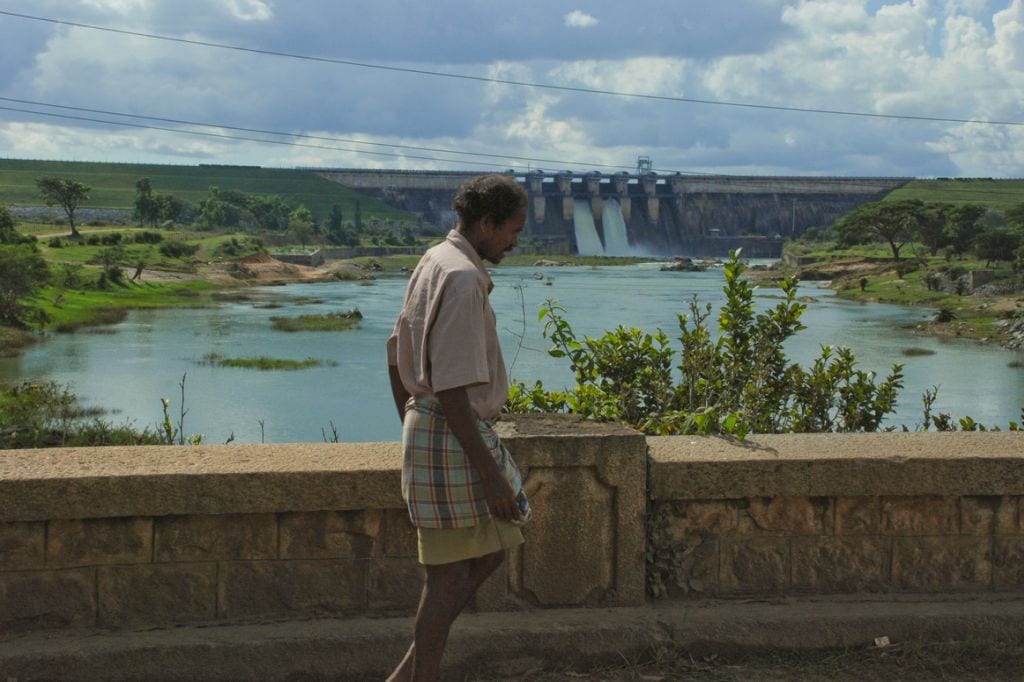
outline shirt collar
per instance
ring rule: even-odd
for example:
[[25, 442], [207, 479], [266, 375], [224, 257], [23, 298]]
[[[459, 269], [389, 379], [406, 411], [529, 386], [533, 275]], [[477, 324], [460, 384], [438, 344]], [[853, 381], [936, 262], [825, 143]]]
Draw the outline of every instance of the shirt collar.
[[470, 242], [462, 233], [453, 228], [447, 235], [447, 241], [451, 243], [463, 253], [473, 264], [481, 274], [487, 286], [488, 294], [492, 291], [494, 286], [493, 282], [482, 260]]

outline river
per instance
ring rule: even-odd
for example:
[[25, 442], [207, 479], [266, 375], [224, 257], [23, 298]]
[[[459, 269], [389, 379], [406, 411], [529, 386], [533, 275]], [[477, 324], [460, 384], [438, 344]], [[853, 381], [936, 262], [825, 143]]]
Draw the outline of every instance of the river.
[[[222, 443], [233, 433], [235, 442], [304, 442], [337, 436], [343, 441], [391, 441], [400, 439], [400, 425], [389, 391], [383, 347], [400, 307], [406, 279], [382, 278], [367, 284], [345, 282], [292, 285], [249, 290], [256, 300], [225, 303], [213, 308], [133, 311], [124, 322], [98, 333], [55, 335], [16, 358], [0, 358], [0, 382], [53, 381], [68, 385], [85, 403], [111, 409], [106, 418], [116, 423], [131, 422], [136, 428], [153, 427], [162, 419], [160, 398], [169, 398], [173, 420], [177, 421], [181, 402], [179, 383], [185, 374], [185, 432], [203, 434], [207, 443]], [[921, 393], [933, 385], [941, 386], [936, 409], [1004, 428], [1019, 417], [1024, 400], [1024, 354], [966, 341], [915, 336], [904, 327], [929, 318], [930, 309], [847, 302], [834, 296], [833, 291], [808, 283], [799, 293], [811, 299], [802, 321], [809, 327], [787, 342], [790, 359], [806, 364], [819, 354], [821, 344], [850, 345], [861, 369], [885, 373], [893, 362], [905, 363], [905, 382], [897, 412], [885, 423], [913, 427], [922, 421]], [[672, 339], [679, 335], [676, 317], [693, 295], [717, 308], [724, 301], [722, 270], [693, 273], [660, 272], [657, 263], [631, 266], [545, 268], [542, 280], [534, 279], [535, 268], [505, 267], [495, 269], [492, 300], [511, 377], [531, 383], [540, 377], [550, 389], [571, 383], [567, 361], [548, 357], [537, 314], [543, 300], [553, 298], [563, 305], [578, 335], [596, 335], [619, 324], [665, 330]], [[282, 332], [271, 329], [270, 317], [345, 310], [356, 307], [365, 315], [358, 328], [337, 333]], [[315, 358], [325, 365], [297, 371], [263, 371], [212, 366], [198, 362], [210, 352], [229, 357]], [[762, 289], [756, 295], [759, 306], [776, 304], [779, 291]], [[904, 356], [910, 347], [933, 352], [925, 355]]]

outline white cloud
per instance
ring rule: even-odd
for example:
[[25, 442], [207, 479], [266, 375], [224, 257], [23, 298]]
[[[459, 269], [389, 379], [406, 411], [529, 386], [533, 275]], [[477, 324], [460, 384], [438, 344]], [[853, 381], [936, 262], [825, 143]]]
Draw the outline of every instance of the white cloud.
[[228, 0], [227, 7], [231, 14], [236, 18], [243, 21], [265, 21], [273, 17], [273, 13], [268, 3], [261, 0]]
[[598, 21], [595, 17], [580, 10], [574, 10], [564, 16], [564, 20], [565, 26], [573, 28], [589, 28], [598, 24]]
[[83, 5], [101, 12], [113, 12], [124, 15], [140, 12], [146, 8], [148, 4], [148, 0], [83, 0]]

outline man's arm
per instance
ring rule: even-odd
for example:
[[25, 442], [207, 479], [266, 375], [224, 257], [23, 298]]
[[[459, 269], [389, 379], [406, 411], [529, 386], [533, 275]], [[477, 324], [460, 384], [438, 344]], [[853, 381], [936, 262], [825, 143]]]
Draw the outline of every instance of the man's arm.
[[404, 422], [405, 414], [405, 407], [406, 403], [411, 396], [406, 390], [400, 378], [397, 366], [388, 364], [391, 389], [400, 420]]
[[465, 387], [458, 387], [436, 393], [448, 426], [462, 447], [467, 457], [480, 476], [488, 506], [493, 516], [506, 521], [518, 520], [521, 515], [514, 490], [505, 478], [478, 431], [476, 415], [470, 406]]

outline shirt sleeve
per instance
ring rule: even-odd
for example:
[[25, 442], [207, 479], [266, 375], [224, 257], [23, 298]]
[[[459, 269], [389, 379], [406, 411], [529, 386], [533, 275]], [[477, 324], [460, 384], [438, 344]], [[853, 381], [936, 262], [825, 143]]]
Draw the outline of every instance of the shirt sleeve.
[[487, 356], [485, 329], [486, 295], [474, 276], [473, 282], [459, 281], [447, 283], [428, 337], [428, 349], [430, 360], [430, 386], [435, 393], [446, 389], [489, 383], [490, 377]]

